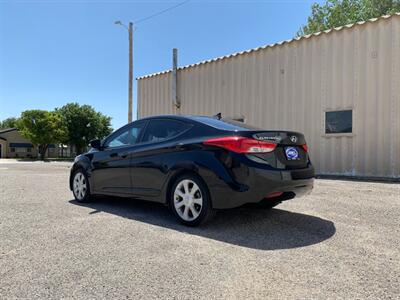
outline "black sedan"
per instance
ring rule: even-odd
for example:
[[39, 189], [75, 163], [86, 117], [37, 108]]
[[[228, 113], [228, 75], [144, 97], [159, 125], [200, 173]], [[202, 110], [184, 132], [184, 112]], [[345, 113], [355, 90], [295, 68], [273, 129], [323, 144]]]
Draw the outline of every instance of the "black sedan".
[[77, 156], [71, 170], [70, 187], [76, 200], [80, 202], [87, 202], [96, 195], [106, 195], [132, 198], [160, 202], [169, 206], [178, 220], [187, 225], [194, 226], [206, 221], [216, 209], [234, 208], [249, 203], [270, 208], [286, 200], [309, 193], [313, 186], [314, 170], [309, 158], [307, 145], [303, 135], [296, 132], [263, 130], [238, 122], [215, 117], [197, 116], [158, 116], [138, 120], [119, 129], [103, 140], [95, 140], [91, 142], [92, 149], [87, 153]]

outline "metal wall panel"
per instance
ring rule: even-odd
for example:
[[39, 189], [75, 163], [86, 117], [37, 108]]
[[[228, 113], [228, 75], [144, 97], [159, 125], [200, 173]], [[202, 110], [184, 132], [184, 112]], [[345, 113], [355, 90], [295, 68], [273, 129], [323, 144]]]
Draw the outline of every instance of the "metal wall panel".
[[[346, 27], [280, 44], [269, 46], [178, 69], [178, 96], [181, 101], [181, 107], [178, 111], [173, 105], [171, 97], [171, 71], [143, 77], [138, 79], [138, 111], [139, 117], [162, 114], [191, 114], [212, 115], [219, 112], [228, 117], [244, 117], [246, 123], [253, 124], [268, 129], [294, 130], [305, 133], [310, 149], [311, 157], [318, 173], [323, 174], [383, 177], [400, 178], [400, 14]], [[325, 135], [325, 111], [353, 109], [353, 134]]]

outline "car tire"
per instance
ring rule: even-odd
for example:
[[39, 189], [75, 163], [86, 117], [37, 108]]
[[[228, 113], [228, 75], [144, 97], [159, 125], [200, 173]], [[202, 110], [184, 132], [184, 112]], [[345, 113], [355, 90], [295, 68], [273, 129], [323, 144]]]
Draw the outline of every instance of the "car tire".
[[208, 189], [206, 185], [201, 178], [192, 174], [185, 174], [178, 177], [173, 184], [169, 198], [169, 205], [176, 218], [183, 224], [189, 226], [197, 226], [206, 222], [215, 214], [215, 210], [212, 207], [211, 200]]
[[82, 203], [89, 202], [91, 198], [90, 192], [90, 188], [87, 174], [86, 173], [83, 169], [78, 169], [73, 173], [72, 180], [72, 190], [74, 197], [76, 201]]

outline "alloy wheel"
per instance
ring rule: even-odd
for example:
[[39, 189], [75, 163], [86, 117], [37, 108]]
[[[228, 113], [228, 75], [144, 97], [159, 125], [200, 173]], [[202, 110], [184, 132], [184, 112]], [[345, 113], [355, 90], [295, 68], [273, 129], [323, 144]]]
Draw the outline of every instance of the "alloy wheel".
[[188, 179], [184, 179], [177, 184], [174, 193], [174, 207], [178, 215], [185, 221], [192, 221], [198, 218], [201, 212], [203, 205], [203, 199], [201, 191], [198, 185], [193, 181]]
[[74, 177], [73, 184], [73, 188], [74, 194], [77, 199], [78, 200], [82, 200], [85, 198], [87, 191], [87, 184], [86, 179], [83, 173], [81, 172], [77, 172]]

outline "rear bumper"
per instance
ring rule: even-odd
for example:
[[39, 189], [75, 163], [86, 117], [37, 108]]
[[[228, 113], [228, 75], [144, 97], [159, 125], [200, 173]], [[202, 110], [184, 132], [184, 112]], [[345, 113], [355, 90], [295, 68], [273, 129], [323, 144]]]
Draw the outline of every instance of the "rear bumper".
[[315, 172], [311, 164], [308, 168], [293, 170], [271, 170], [255, 168], [248, 168], [248, 174], [243, 182], [239, 183], [240, 188], [234, 189], [226, 183], [220, 183], [209, 186], [211, 192], [213, 207], [217, 209], [221, 209], [238, 207], [248, 203], [257, 203], [273, 192], [283, 192], [286, 194], [291, 194], [296, 197], [300, 197], [309, 194], [313, 188]]

